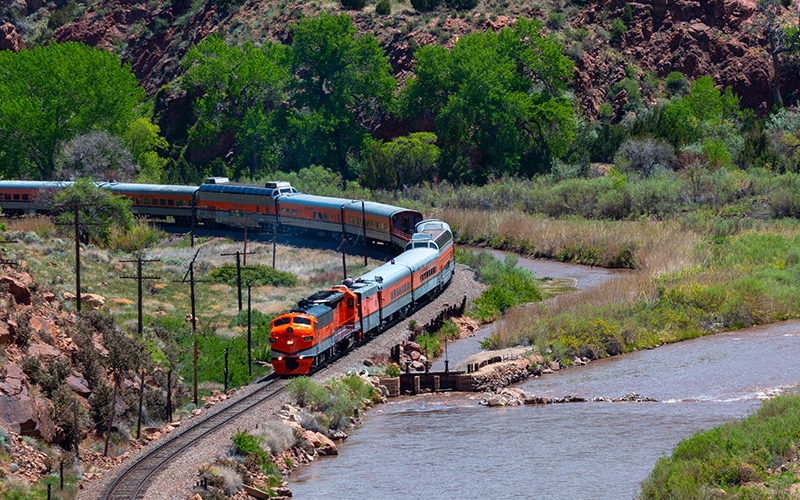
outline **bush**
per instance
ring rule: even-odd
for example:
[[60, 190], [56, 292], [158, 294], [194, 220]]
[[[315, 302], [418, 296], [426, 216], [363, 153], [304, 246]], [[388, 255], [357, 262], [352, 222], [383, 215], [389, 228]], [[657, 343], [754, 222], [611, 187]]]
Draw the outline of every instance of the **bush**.
[[[296, 286], [299, 282], [296, 276], [291, 273], [277, 270], [265, 265], [258, 264], [250, 266], [249, 270], [243, 272], [242, 279], [243, 284], [249, 283], [252, 286], [262, 286], [266, 285], [279, 286]], [[237, 286], [237, 276], [235, 267], [220, 267], [212, 271], [207, 278], [213, 282], [226, 284], [232, 286]]]
[[611, 37], [613, 41], [620, 42], [624, 33], [627, 29], [627, 27], [623, 21], [623, 20], [619, 18], [615, 18], [612, 23]]
[[635, 173], [643, 177], [650, 177], [659, 171], [672, 170], [676, 162], [674, 148], [667, 142], [650, 138], [642, 140], [630, 139], [621, 145], [615, 156], [615, 162], [620, 171]]
[[296, 439], [293, 429], [282, 421], [270, 421], [258, 425], [253, 432], [254, 435], [263, 439], [262, 448], [265, 443], [268, 448], [270, 454], [277, 455], [294, 446]]
[[210, 467], [210, 471], [214, 478], [217, 486], [224, 490], [225, 493], [230, 496], [233, 495], [243, 487], [244, 481], [242, 475], [232, 467], [220, 465], [215, 465]]
[[689, 81], [683, 73], [677, 71], [673, 71], [667, 75], [665, 83], [666, 88], [674, 95], [683, 93], [688, 89], [689, 85]]
[[329, 399], [329, 393], [321, 386], [313, 381], [308, 377], [303, 376], [295, 378], [288, 384], [287, 389], [289, 393], [294, 399], [297, 405], [303, 408], [308, 408], [314, 410], [322, 409]]
[[112, 228], [110, 234], [109, 248], [116, 250], [127, 252], [133, 252], [147, 247], [159, 241], [165, 236], [165, 232], [146, 222], [139, 220], [129, 229]]
[[470, 10], [477, 6], [478, 0], [445, 0], [447, 7], [452, 9], [464, 11], [465, 10]]
[[435, 10], [439, 4], [439, 0], [411, 0], [411, 4], [414, 8], [416, 10], [420, 12], [429, 12]]
[[375, 6], [375, 10], [376, 14], [385, 16], [391, 14], [391, 5], [389, 0], [379, 0]]
[[565, 15], [562, 13], [554, 12], [549, 15], [547, 24], [550, 28], [556, 30], [560, 30], [564, 25], [566, 21]]
[[366, 0], [341, 0], [342, 7], [349, 10], [362, 10], [366, 5]]
[[400, 374], [400, 370], [399, 366], [393, 363], [386, 367], [386, 373], [387, 377], [398, 377]]
[[[682, 440], [674, 449], [671, 456], [659, 459], [647, 480], [643, 482], [641, 497], [645, 499], [668, 498], [697, 498], [706, 497], [712, 488], [723, 488], [729, 496], [742, 498], [761, 497], [763, 491], [759, 487], [757, 496], [745, 484], [751, 482], [762, 482], [766, 477], [765, 470], [793, 459], [796, 453], [796, 444], [800, 439], [800, 394], [791, 394], [764, 401], [756, 413], [740, 421], [729, 422], [707, 431], [698, 432], [691, 438]], [[775, 498], [783, 498], [779, 493]]]

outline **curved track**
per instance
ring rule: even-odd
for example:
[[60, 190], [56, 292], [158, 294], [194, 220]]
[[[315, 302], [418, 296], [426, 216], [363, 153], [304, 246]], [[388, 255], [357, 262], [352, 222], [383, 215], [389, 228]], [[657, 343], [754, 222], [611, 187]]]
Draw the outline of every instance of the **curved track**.
[[246, 412], [259, 404], [280, 394], [284, 389], [287, 382], [273, 374], [267, 377], [262, 387], [208, 416], [187, 427], [177, 434], [172, 436], [138, 459], [124, 470], [109, 486], [102, 497], [104, 500], [119, 499], [143, 499], [146, 492], [148, 483], [169, 461], [194, 444], [201, 438], [219, 429], [235, 418]]

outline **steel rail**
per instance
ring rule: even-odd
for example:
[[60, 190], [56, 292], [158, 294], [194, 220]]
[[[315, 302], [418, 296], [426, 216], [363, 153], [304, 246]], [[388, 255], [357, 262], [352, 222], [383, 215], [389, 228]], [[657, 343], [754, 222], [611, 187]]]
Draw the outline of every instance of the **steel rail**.
[[[286, 382], [278, 380], [278, 375], [272, 374], [267, 377], [269, 383], [214, 413], [185, 428], [179, 433], [171, 437], [137, 460], [123, 471], [111, 484], [102, 496], [103, 500], [120, 499], [129, 499], [133, 500], [141, 498], [146, 491], [145, 487], [149, 481], [166, 463], [177, 455], [196, 443], [198, 439], [215, 431], [259, 404], [281, 393], [285, 388]], [[264, 391], [271, 388], [277, 383], [279, 387], [267, 394], [259, 397]], [[257, 400], [251, 402], [253, 398]]]

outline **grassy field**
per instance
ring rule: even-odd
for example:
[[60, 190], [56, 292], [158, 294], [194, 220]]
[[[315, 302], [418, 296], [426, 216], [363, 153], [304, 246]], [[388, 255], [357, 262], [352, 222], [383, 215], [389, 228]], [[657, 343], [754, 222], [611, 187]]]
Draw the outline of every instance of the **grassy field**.
[[743, 420], [726, 423], [711, 430], [699, 432], [692, 437], [681, 441], [674, 449], [671, 456], [659, 459], [647, 480], [643, 482], [641, 497], [645, 499], [684, 498], [796, 498], [800, 491], [796, 483], [800, 482], [800, 465], [798, 461], [798, 443], [800, 439], [800, 394], [780, 396], [763, 402], [759, 410]]
[[[189, 262], [199, 248], [195, 269], [196, 280], [205, 280], [215, 271], [234, 264], [234, 258], [219, 255], [243, 250], [242, 242], [219, 238], [200, 238], [195, 248], [190, 248], [188, 235], [174, 236], [159, 233], [152, 244], [142, 249], [143, 257], [159, 261], [146, 264], [144, 274], [161, 278], [145, 281], [143, 305], [146, 341], [155, 359], [168, 357], [170, 349], [178, 349], [180, 370], [187, 382], [191, 380], [191, 349], [193, 341], [190, 325], [190, 284], [182, 282]], [[246, 322], [247, 290], [243, 289], [243, 313], [239, 313], [236, 287], [225, 283], [202, 282], [196, 285], [196, 307], [199, 336], [199, 357], [198, 376], [203, 393], [222, 387], [225, 346], [229, 348], [230, 385], [248, 383], [246, 368]], [[333, 251], [277, 245], [276, 268], [286, 274], [278, 282], [286, 286], [260, 285], [251, 288], [254, 359], [261, 362], [269, 360], [268, 323], [274, 315], [287, 311], [302, 298], [319, 289], [339, 283], [342, 279], [341, 254]], [[9, 258], [22, 261], [39, 286], [57, 292], [74, 292], [74, 245], [68, 233], [63, 233], [46, 217], [10, 220], [9, 235], [21, 243], [7, 246]], [[81, 250], [82, 292], [98, 294], [105, 298], [106, 309], [129, 331], [135, 331], [137, 323], [137, 286], [135, 280], [120, 278], [136, 274], [135, 264], [120, 262], [135, 257], [129, 252], [86, 245]], [[247, 264], [272, 266], [272, 246], [249, 241]], [[378, 265], [378, 261], [370, 260], [366, 269], [361, 258], [348, 258], [348, 275], [357, 275]], [[254, 378], [264, 374], [269, 369], [255, 364]], [[246, 283], [249, 271], [243, 270], [241, 279]], [[263, 268], [257, 275], [264, 278]]]

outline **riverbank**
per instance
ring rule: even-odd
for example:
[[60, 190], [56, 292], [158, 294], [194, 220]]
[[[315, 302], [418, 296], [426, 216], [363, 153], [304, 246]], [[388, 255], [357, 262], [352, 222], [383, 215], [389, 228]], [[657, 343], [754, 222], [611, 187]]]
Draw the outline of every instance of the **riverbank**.
[[[554, 497], [565, 494], [564, 477], [572, 478], [567, 494], [573, 498], [631, 498], [640, 492], [639, 483], [647, 477], [657, 459], [683, 438], [726, 421], [745, 416], [759, 405], [759, 399], [796, 386], [800, 362], [795, 353], [800, 346], [800, 322], [794, 321], [703, 337], [590, 362], [586, 367], [563, 369], [543, 377], [528, 379], [514, 386], [533, 396], [557, 400], [568, 395], [588, 400], [579, 404], [541, 404], [486, 408], [479, 405], [485, 394], [449, 393], [393, 398], [366, 413], [363, 424], [339, 448], [337, 460], [309, 463], [293, 473], [289, 485], [298, 499], [336, 494], [354, 499], [388, 495], [407, 484], [410, 463], [420, 463], [424, 473], [415, 474], [414, 492], [429, 498], [475, 496], [510, 499], [519, 496]], [[659, 402], [593, 402], [596, 396], [614, 400], [633, 392]], [[347, 473], [368, 463], [381, 463], [380, 476]]]
[[755, 413], [740, 421], [729, 422], [681, 441], [674, 449], [671, 456], [659, 459], [654, 469], [642, 486], [642, 499], [681, 498], [800, 498], [800, 455], [797, 450], [800, 443], [800, 394], [780, 396], [764, 401]]

